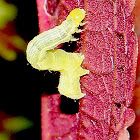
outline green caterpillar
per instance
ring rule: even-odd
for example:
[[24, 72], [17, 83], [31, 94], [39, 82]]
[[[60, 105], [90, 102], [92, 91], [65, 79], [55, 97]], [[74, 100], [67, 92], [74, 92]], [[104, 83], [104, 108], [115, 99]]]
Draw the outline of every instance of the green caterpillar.
[[27, 59], [30, 64], [35, 68], [39, 70], [46, 70], [59, 71], [60, 73], [60, 79], [58, 87], [58, 89], [61, 95], [64, 95], [72, 99], [79, 99], [85, 96], [85, 94], [81, 93], [80, 84], [80, 77], [89, 73], [89, 70], [86, 70], [81, 67], [81, 64], [84, 59], [84, 55], [82, 55], [79, 53], [70, 53], [63, 51], [65, 50], [57, 49], [53, 49], [56, 47], [60, 44], [63, 43], [71, 41], [75, 41], [78, 39], [73, 38], [72, 34], [76, 32], [80, 32], [82, 31], [78, 29], [79, 25], [83, 25], [85, 24], [81, 22], [85, 17], [85, 12], [83, 9], [77, 8], [73, 10], [72, 10], [68, 16], [65, 21], [63, 21], [61, 25], [57, 26], [54, 28], [44, 32], [38, 35], [31, 40], [28, 44], [26, 54], [27, 52]]

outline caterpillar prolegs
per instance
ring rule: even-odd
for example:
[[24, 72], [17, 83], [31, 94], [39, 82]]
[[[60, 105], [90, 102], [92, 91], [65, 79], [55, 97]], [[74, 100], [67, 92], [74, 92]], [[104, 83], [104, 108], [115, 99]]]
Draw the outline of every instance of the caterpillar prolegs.
[[79, 99], [85, 96], [85, 94], [81, 93], [80, 84], [80, 77], [89, 73], [89, 70], [83, 69], [81, 66], [82, 61], [84, 60], [84, 56], [79, 53], [70, 53], [63, 51], [65, 50], [57, 49], [53, 49], [57, 46], [62, 43], [68, 42], [71, 41], [75, 41], [78, 39], [73, 38], [71, 34], [82, 31], [78, 29], [78, 26], [84, 24], [81, 22], [85, 17], [85, 12], [83, 9], [77, 8], [73, 10], [72, 10], [68, 16], [65, 21], [63, 21], [61, 25], [57, 26], [54, 28], [44, 32], [35, 37], [28, 43], [26, 54], [27, 52], [27, 59], [30, 64], [35, 68], [39, 70], [46, 70], [59, 71], [60, 73], [60, 78], [59, 82], [58, 89], [61, 95], [64, 95], [72, 99]]

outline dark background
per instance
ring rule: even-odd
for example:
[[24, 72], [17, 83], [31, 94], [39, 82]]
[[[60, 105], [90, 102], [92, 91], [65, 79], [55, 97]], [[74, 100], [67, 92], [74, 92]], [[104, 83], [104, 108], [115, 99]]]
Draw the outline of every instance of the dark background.
[[[42, 78], [40, 77], [44, 77], [44, 72], [40, 72], [34, 69], [29, 65], [28, 65], [25, 54], [19, 52], [17, 60], [13, 61], [14, 62], [9, 62], [1, 58], [0, 59], [1, 69], [0, 73], [1, 81], [2, 85], [0, 86], [1, 90], [0, 95], [0, 109], [4, 112], [9, 115], [16, 116], [23, 116], [32, 121], [34, 125], [31, 129], [24, 130], [12, 136], [17, 140], [23, 140], [36, 139], [40, 138], [41, 134], [40, 113], [41, 104], [40, 106], [40, 95], [43, 91], [43, 89], [41, 83], [43, 83]], [[15, 20], [15, 21], [17, 32], [26, 42], [30, 41], [34, 36], [38, 34], [39, 29], [38, 28], [38, 23], [36, 1], [34, 0], [8, 0], [6, 1], [12, 3], [17, 6], [18, 10], [18, 14]]]

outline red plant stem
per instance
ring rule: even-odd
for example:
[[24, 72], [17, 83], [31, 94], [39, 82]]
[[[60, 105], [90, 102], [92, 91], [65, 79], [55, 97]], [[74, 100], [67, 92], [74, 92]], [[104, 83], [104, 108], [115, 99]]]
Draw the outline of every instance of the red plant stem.
[[49, 140], [49, 136], [47, 132], [47, 135], [46, 133], [48, 129], [47, 127], [49, 122], [48, 121], [47, 116], [48, 112], [47, 114], [48, 111], [46, 107], [47, 99], [47, 97], [43, 96], [41, 98], [41, 120], [42, 126], [41, 124], [42, 128], [41, 127], [42, 131], [42, 140]]
[[39, 33], [40, 33], [44, 31], [49, 29], [49, 19], [47, 14], [44, 14], [45, 9], [44, 8], [45, 4], [45, 0], [36, 0], [37, 4], [38, 17], [39, 29]]
[[[48, 30], [49, 28], [48, 16], [45, 14], [44, 15], [44, 10], [45, 0], [36, 0], [37, 4], [38, 17], [39, 29], [39, 33], [43, 32], [44, 30]], [[49, 122], [46, 121], [48, 120], [47, 117], [48, 112], [47, 114], [47, 108], [45, 106], [47, 101], [47, 97], [43, 96], [41, 98], [41, 129], [42, 133], [41, 137], [43, 137], [40, 139], [44, 140], [48, 140], [49, 139], [49, 135], [46, 134], [47, 129], [48, 129], [47, 127]]]

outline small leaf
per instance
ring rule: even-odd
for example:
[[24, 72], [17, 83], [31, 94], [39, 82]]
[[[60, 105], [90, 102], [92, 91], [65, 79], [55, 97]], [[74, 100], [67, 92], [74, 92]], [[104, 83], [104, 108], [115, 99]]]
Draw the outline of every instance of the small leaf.
[[0, 29], [3, 29], [9, 21], [11, 21], [16, 17], [17, 13], [17, 9], [14, 5], [6, 3], [4, 0], [0, 0], [0, 20], [1, 18], [0, 23]]
[[15, 118], [10, 118], [3, 120], [3, 127], [4, 127], [6, 131], [12, 132], [16, 133], [14, 132], [18, 132], [25, 129], [29, 128], [34, 124], [32, 122], [23, 117], [13, 117]]

